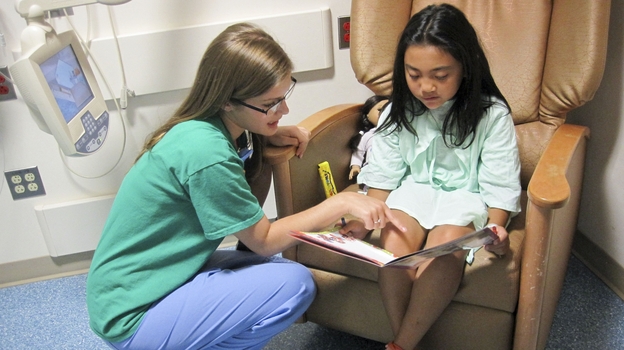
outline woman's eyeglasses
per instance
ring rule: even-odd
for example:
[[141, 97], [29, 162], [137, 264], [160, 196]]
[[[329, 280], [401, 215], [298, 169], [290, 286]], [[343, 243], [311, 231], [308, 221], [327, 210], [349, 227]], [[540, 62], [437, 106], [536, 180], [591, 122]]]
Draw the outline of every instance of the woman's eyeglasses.
[[262, 109], [258, 107], [248, 104], [238, 99], [232, 98], [231, 100], [239, 104], [251, 109], [262, 113], [268, 115], [269, 113], [274, 114], [280, 106], [283, 101], [284, 101], [291, 95], [297, 81], [295, 78], [291, 77], [292, 84], [283, 97], [279, 99], [273, 104], [266, 109]]

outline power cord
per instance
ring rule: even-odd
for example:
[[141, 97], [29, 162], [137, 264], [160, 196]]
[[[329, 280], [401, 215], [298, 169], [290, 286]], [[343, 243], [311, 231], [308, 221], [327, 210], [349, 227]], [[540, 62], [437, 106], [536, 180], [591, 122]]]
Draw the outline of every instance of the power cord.
[[119, 62], [122, 80], [122, 85], [120, 97], [120, 104], [122, 109], [127, 109], [127, 98], [129, 94], [133, 98], [135, 95], [134, 91], [127, 88], [125, 69], [121, 53], [121, 49], [119, 43], [119, 41], [115, 26], [115, 22], [113, 17], [113, 13], [111, 7], [107, 7], [110, 22], [114, 40], [116, 45], [117, 51], [118, 62]]

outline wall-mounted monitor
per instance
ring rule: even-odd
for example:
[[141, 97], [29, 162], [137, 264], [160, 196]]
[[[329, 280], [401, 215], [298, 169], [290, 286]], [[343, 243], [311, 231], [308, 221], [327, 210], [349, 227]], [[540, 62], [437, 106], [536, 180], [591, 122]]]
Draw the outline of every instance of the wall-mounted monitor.
[[55, 137], [62, 151], [67, 155], [87, 155], [98, 150], [106, 138], [109, 126], [109, 116], [105, 101], [83, 50], [76, 35], [72, 30], [60, 34], [47, 36], [46, 43], [25, 54], [10, 67], [11, 74], [34, 119], [42, 130], [51, 134]]

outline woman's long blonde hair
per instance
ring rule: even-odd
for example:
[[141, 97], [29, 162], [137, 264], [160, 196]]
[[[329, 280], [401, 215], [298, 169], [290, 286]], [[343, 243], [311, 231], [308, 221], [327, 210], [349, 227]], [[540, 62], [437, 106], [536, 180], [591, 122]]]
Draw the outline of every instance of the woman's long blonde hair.
[[[229, 26], [210, 43], [201, 60], [195, 80], [187, 97], [171, 118], [148, 138], [137, 159], [154, 147], [172, 127], [182, 122], [195, 119], [202, 120], [220, 116], [223, 107], [232, 99], [244, 100], [263, 94], [284, 79], [289, 77], [293, 69], [293, 63], [279, 44], [268, 34], [260, 28], [248, 23], [240, 23]], [[254, 153], [257, 153], [256, 162], [261, 160], [261, 145], [254, 144]]]

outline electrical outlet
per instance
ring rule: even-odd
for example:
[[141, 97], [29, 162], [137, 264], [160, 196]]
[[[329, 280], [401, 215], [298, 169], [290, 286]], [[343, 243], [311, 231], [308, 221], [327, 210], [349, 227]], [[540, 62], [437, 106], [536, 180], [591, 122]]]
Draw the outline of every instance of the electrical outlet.
[[9, 189], [14, 200], [22, 199], [31, 197], [44, 195], [46, 194], [40, 174], [37, 167], [29, 168], [11, 171], [5, 171], [5, 175]]
[[343, 16], [338, 18], [338, 37], [339, 49], [346, 49], [350, 47], [350, 26], [351, 24], [350, 20], [350, 16]]
[[0, 74], [0, 102], [3, 101], [12, 100], [17, 98], [14, 86], [10, 81], [5, 78], [5, 76], [10, 78], [10, 74], [7, 66], [3, 67], [0, 67], [0, 72], [3, 74]]

